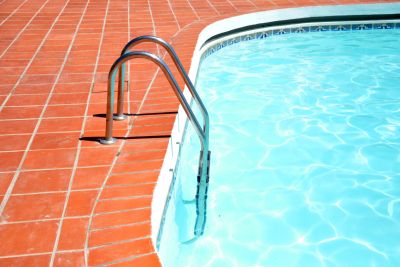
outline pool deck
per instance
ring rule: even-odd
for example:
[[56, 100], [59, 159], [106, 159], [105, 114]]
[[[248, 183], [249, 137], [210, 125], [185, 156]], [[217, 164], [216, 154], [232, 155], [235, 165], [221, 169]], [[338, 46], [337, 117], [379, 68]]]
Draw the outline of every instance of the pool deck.
[[[130, 114], [128, 121], [115, 122], [114, 135], [120, 137], [116, 144], [108, 146], [100, 145], [95, 139], [104, 135], [107, 82], [108, 71], [127, 41], [139, 35], [157, 35], [172, 43], [188, 70], [199, 32], [210, 23], [224, 18], [252, 12], [289, 7], [362, 3], [393, 2], [397, 1], [317, 0], [97, 0], [93, 1], [75, 0], [0, 0], [0, 202], [0, 266], [161, 266], [152, 244], [150, 219], [152, 194], [162, 163], [178, 106], [178, 102], [164, 77], [153, 64], [140, 59], [131, 61], [127, 78], [130, 88], [126, 93], [125, 112]], [[150, 45], [139, 45], [140, 49], [151, 51], [165, 57], [165, 52]]]

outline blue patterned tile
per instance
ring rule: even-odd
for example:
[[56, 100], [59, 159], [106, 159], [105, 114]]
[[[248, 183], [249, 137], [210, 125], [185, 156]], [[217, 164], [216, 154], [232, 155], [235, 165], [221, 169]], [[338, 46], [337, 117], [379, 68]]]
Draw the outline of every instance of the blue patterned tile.
[[352, 28], [352, 30], [369, 30], [373, 29], [373, 28], [372, 24], [355, 24], [351, 26]]
[[247, 41], [252, 40], [256, 38], [256, 34], [249, 34], [247, 35], [241, 36], [241, 41]]
[[296, 27], [298, 28], [293, 28], [291, 29], [291, 33], [305, 33], [310, 32], [310, 27]]
[[334, 31], [347, 31], [351, 30], [351, 26], [349, 25], [331, 25], [331, 30]]
[[394, 23], [379, 23], [374, 25], [374, 29], [393, 29], [394, 27]]
[[311, 26], [310, 28], [310, 32], [320, 32], [327, 31], [329, 30], [329, 26], [323, 25], [325, 26], [319, 25], [317, 26]]
[[233, 44], [241, 42], [240, 41], [240, 37], [236, 37], [228, 40], [228, 45], [232, 45]]
[[259, 39], [263, 39], [271, 36], [272, 34], [272, 32], [270, 31], [262, 31], [264, 32], [260, 32], [256, 34], [256, 38]]
[[260, 32], [254, 33], [232, 38], [219, 43], [208, 48], [203, 54], [201, 59], [205, 59], [212, 54], [226, 47], [240, 42], [253, 40], [254, 39], [262, 39], [267, 38], [273, 35], [282, 35], [292, 33], [322, 32], [327, 31], [341, 31], [360, 30], [383, 29], [393, 29], [395, 28], [400, 29], [400, 21], [395, 23], [375, 23], [353, 24], [324, 25], [310, 26], [289, 28], [272, 30], [265, 30]]
[[281, 35], [288, 34], [290, 33], [290, 29], [276, 29], [278, 30], [273, 30], [272, 34], [275, 35]]

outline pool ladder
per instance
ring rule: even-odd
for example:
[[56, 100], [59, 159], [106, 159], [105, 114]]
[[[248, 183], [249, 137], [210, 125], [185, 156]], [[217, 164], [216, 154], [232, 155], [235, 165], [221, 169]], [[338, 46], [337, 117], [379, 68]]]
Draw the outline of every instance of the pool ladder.
[[[172, 46], [162, 39], [155, 36], [140, 36], [128, 42], [123, 49], [120, 56], [114, 63], [109, 71], [108, 80], [107, 106], [106, 121], [106, 128], [105, 137], [99, 140], [101, 144], [112, 144], [116, 142], [116, 138], [112, 137], [113, 120], [124, 120], [127, 116], [123, 113], [124, 95], [125, 63], [130, 60], [136, 58], [141, 58], [149, 60], [156, 64], [162, 70], [174, 92], [188, 117], [200, 140], [201, 147], [197, 180], [196, 205], [196, 219], [194, 231], [194, 235], [197, 237], [201, 236], [204, 232], [206, 220], [206, 207], [209, 178], [210, 153], [209, 148], [209, 115], [195, 88], [183, 67], [183, 66]], [[171, 71], [164, 60], [151, 53], [143, 51], [130, 51], [131, 48], [142, 42], [151, 42], [161, 45], [169, 54], [182, 77], [194, 100], [199, 107], [203, 118], [203, 127], [201, 127], [182, 91]], [[118, 113], [114, 114], [114, 88], [117, 69], [119, 72], [117, 112]]]

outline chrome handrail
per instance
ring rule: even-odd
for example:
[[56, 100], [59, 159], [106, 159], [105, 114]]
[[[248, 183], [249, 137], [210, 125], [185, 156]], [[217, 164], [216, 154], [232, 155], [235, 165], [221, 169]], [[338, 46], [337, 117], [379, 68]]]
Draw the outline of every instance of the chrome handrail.
[[[203, 129], [206, 133], [210, 130], [208, 129], [209, 123], [209, 118], [208, 113], [202, 101], [184, 68], [178, 56], [175, 51], [171, 45], [161, 38], [155, 36], [147, 35], [143, 35], [145, 36], [140, 36], [133, 39], [127, 43], [121, 52], [121, 56], [125, 54], [128, 50], [138, 44], [145, 42], [150, 42], [158, 44], [165, 48], [169, 54], [182, 77], [185, 83], [196, 103], [200, 108], [203, 118]], [[114, 120], [123, 120], [127, 117], [123, 114], [124, 96], [124, 91], [125, 69], [125, 64], [122, 64], [119, 70], [118, 96], [117, 107], [117, 113], [113, 116]]]
[[[205, 124], [203, 130], [185, 97], [179, 85], [168, 66], [162, 59], [155, 55], [144, 51], [135, 51], [133, 52], [127, 52], [120, 56], [114, 63], [109, 71], [108, 80], [107, 106], [105, 139], [100, 139], [100, 143], [105, 144], [112, 144], [116, 142], [116, 139], [112, 137], [114, 102], [114, 94], [115, 78], [117, 70], [121, 68], [124, 63], [135, 58], [142, 58], [147, 59], [157, 64], [160, 69], [162, 70], [189, 119], [195, 130], [199, 138], [201, 146], [197, 192], [196, 195], [196, 211], [197, 215], [194, 233], [197, 237], [203, 235], [206, 218], [206, 204], [209, 176], [209, 163], [210, 159], [209, 142], [209, 127], [208, 112], [204, 113], [206, 117], [204, 120]], [[194, 89], [195, 94], [194, 98], [198, 97], [198, 95]], [[198, 99], [200, 104], [202, 102]]]

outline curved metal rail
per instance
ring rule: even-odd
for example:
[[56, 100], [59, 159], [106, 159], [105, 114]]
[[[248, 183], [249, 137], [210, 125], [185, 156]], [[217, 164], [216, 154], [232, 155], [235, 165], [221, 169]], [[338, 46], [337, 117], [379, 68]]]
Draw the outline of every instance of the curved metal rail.
[[[111, 67], [108, 78], [107, 108], [106, 123], [106, 129], [105, 138], [99, 141], [103, 144], [112, 144], [116, 142], [116, 139], [112, 137], [114, 102], [114, 89], [116, 73], [126, 61], [136, 58], [142, 58], [147, 59], [155, 63], [162, 70], [189, 119], [189, 120], [195, 129], [200, 141], [201, 147], [199, 162], [199, 171], [197, 179], [198, 183], [196, 197], [196, 214], [197, 214], [194, 232], [195, 236], [200, 236], [203, 234], [206, 220], [206, 205], [209, 177], [209, 164], [210, 160], [209, 141], [209, 133], [208, 116], [207, 112], [202, 114], [206, 116], [204, 120], [205, 126], [204, 124], [203, 130], [185, 97], [180, 87], [166, 63], [156, 55], [143, 51], [126, 52], [118, 58]], [[195, 96], [198, 96], [194, 89]], [[203, 103], [198, 99], [201, 104]]]
[[[184, 68], [178, 56], [175, 51], [171, 45], [161, 38], [154, 36], [148, 35], [144, 35], [133, 39], [127, 43], [121, 52], [121, 56], [123, 55], [132, 48], [136, 45], [145, 42], [149, 42], [158, 44], [165, 48], [165, 49], [169, 54], [182, 77], [194, 100], [199, 107], [203, 117], [203, 128], [204, 132], [208, 132], [209, 120], [208, 113], [202, 101]], [[127, 117], [123, 114], [124, 96], [124, 90], [125, 70], [125, 66], [124, 62], [119, 70], [118, 94], [117, 109], [117, 113], [113, 116], [114, 120], [123, 120]]]

